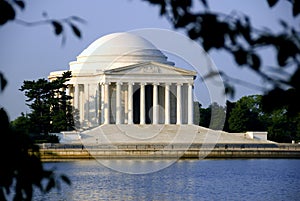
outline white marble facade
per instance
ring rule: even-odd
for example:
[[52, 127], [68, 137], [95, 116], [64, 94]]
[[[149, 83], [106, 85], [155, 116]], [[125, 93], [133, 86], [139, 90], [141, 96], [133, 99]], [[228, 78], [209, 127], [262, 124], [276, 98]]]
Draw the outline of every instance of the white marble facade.
[[[175, 67], [173, 63], [167, 60], [166, 56], [149, 42], [141, 37], [127, 33], [113, 33], [100, 38], [94, 42], [77, 57], [77, 60], [70, 63], [70, 71], [72, 71], [72, 77], [68, 84], [67, 92], [73, 97], [73, 106], [78, 112], [78, 116], [81, 128], [89, 128], [98, 126], [102, 124], [193, 124], [193, 101], [193, 86], [196, 72]], [[49, 79], [51, 80], [61, 75], [64, 71], [50, 72]]]

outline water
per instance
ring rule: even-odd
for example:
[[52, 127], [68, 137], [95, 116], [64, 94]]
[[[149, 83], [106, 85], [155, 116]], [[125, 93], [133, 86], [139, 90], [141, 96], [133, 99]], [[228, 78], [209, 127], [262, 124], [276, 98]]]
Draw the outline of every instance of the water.
[[[61, 191], [53, 190], [49, 193], [45, 195], [36, 194], [34, 200], [66, 200], [70, 201], [81, 200], [173, 200], [269, 200], [300, 200], [300, 160], [286, 159], [244, 159], [242, 160], [182, 160], [160, 171], [153, 173], [136, 175], [117, 172], [105, 167], [94, 161], [83, 161], [52, 163], [45, 163], [46, 168], [56, 168], [57, 173], [65, 173], [71, 180], [73, 185], [69, 186], [63, 185]], [[121, 165], [127, 163], [134, 166], [138, 166], [139, 162], [122, 160], [117, 162]], [[162, 161], [149, 161], [143, 163], [162, 163]]]

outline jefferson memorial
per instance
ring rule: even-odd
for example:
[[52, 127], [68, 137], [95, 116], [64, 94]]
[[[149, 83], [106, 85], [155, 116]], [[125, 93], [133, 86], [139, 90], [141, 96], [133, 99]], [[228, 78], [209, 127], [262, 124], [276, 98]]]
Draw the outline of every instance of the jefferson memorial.
[[[104, 124], [193, 124], [194, 115], [193, 108], [193, 86], [196, 72], [175, 67], [173, 62], [168, 61], [164, 54], [148, 41], [138, 36], [128, 33], [114, 33], [100, 38], [94, 42], [89, 46], [78, 56], [76, 61], [70, 62], [70, 70], [72, 73], [72, 77], [68, 84], [67, 93], [73, 97], [73, 107], [79, 111], [80, 128], [89, 128]], [[50, 73], [49, 79], [51, 80], [61, 75], [64, 71], [59, 71]]]
[[[171, 142], [186, 143], [210, 143], [218, 141], [226, 143], [238, 142], [245, 143], [253, 143], [253, 140], [267, 141], [267, 132], [256, 132], [231, 134], [221, 131], [216, 131], [198, 126], [198, 118], [196, 114], [198, 109], [194, 103], [194, 81], [196, 77], [196, 72], [177, 67], [163, 53], [147, 40], [131, 33], [114, 33], [102, 37], [95, 41], [77, 56], [76, 61], [70, 62], [69, 69], [72, 73], [72, 77], [67, 83], [66, 93], [73, 97], [72, 103], [76, 113], [75, 119], [81, 124], [76, 126], [81, 132], [77, 134], [83, 143], [128, 143], [139, 142], [167, 143]], [[65, 71], [50, 72], [49, 80], [54, 80]], [[70, 136], [75, 133], [69, 132]]]

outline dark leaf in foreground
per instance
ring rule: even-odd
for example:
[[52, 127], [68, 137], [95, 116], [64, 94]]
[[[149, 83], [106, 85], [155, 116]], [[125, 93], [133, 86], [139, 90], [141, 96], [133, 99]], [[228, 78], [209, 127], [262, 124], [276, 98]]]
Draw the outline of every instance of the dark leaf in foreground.
[[267, 0], [269, 6], [271, 7], [275, 6], [275, 4], [279, 1], [277, 0]]
[[25, 8], [25, 3], [22, 1], [20, 0], [16, 0], [14, 1], [16, 5], [17, 4], [22, 10]]
[[7, 85], [7, 81], [4, 76], [3, 73], [0, 73], [0, 85], [1, 89], [0, 87], [0, 92], [2, 92], [6, 86]]
[[81, 33], [79, 29], [73, 24], [70, 24], [71, 27], [74, 34], [79, 38], [81, 38]]
[[47, 192], [48, 192], [53, 188], [55, 187], [55, 182], [54, 178], [50, 178], [52, 179], [49, 179], [49, 181], [45, 190]]
[[206, 0], [201, 0], [202, 3], [206, 9], [208, 8], [208, 4]]
[[61, 178], [66, 184], [71, 185], [71, 181], [70, 180], [67, 176], [63, 175], [61, 175]]
[[15, 11], [11, 4], [6, 1], [2, 0], [0, 0], [0, 25], [4, 25], [6, 23], [10, 20], [14, 20], [15, 18]]
[[253, 70], [258, 71], [260, 67], [260, 63], [261, 64], [259, 56], [255, 54], [251, 54], [251, 66]]
[[293, 16], [296, 17], [300, 12], [300, 1], [298, 0], [294, 0], [293, 11]]
[[54, 28], [55, 32], [56, 35], [60, 35], [61, 34], [63, 30], [63, 26], [61, 25], [62, 24], [56, 21], [52, 21], [52, 24]]

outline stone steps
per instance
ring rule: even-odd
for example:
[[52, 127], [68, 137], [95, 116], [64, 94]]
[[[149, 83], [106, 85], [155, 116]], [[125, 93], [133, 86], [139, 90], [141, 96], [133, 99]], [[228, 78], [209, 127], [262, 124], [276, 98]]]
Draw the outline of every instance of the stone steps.
[[111, 124], [106, 125], [102, 125], [93, 129], [84, 131], [81, 135], [81, 139], [82, 143], [87, 144], [116, 144], [123, 143], [127, 144], [136, 143], [136, 144], [141, 143], [155, 144], [156, 143], [165, 143], [169, 144], [180, 143], [188, 144], [195, 143], [207, 143], [211, 144], [216, 143], [270, 143], [270, 141], [256, 140], [252, 139], [248, 139], [243, 133], [235, 134], [228, 133], [221, 131], [217, 131], [194, 125], [164, 125], [160, 124], [156, 125], [127, 125], [123, 124], [119, 125]]

